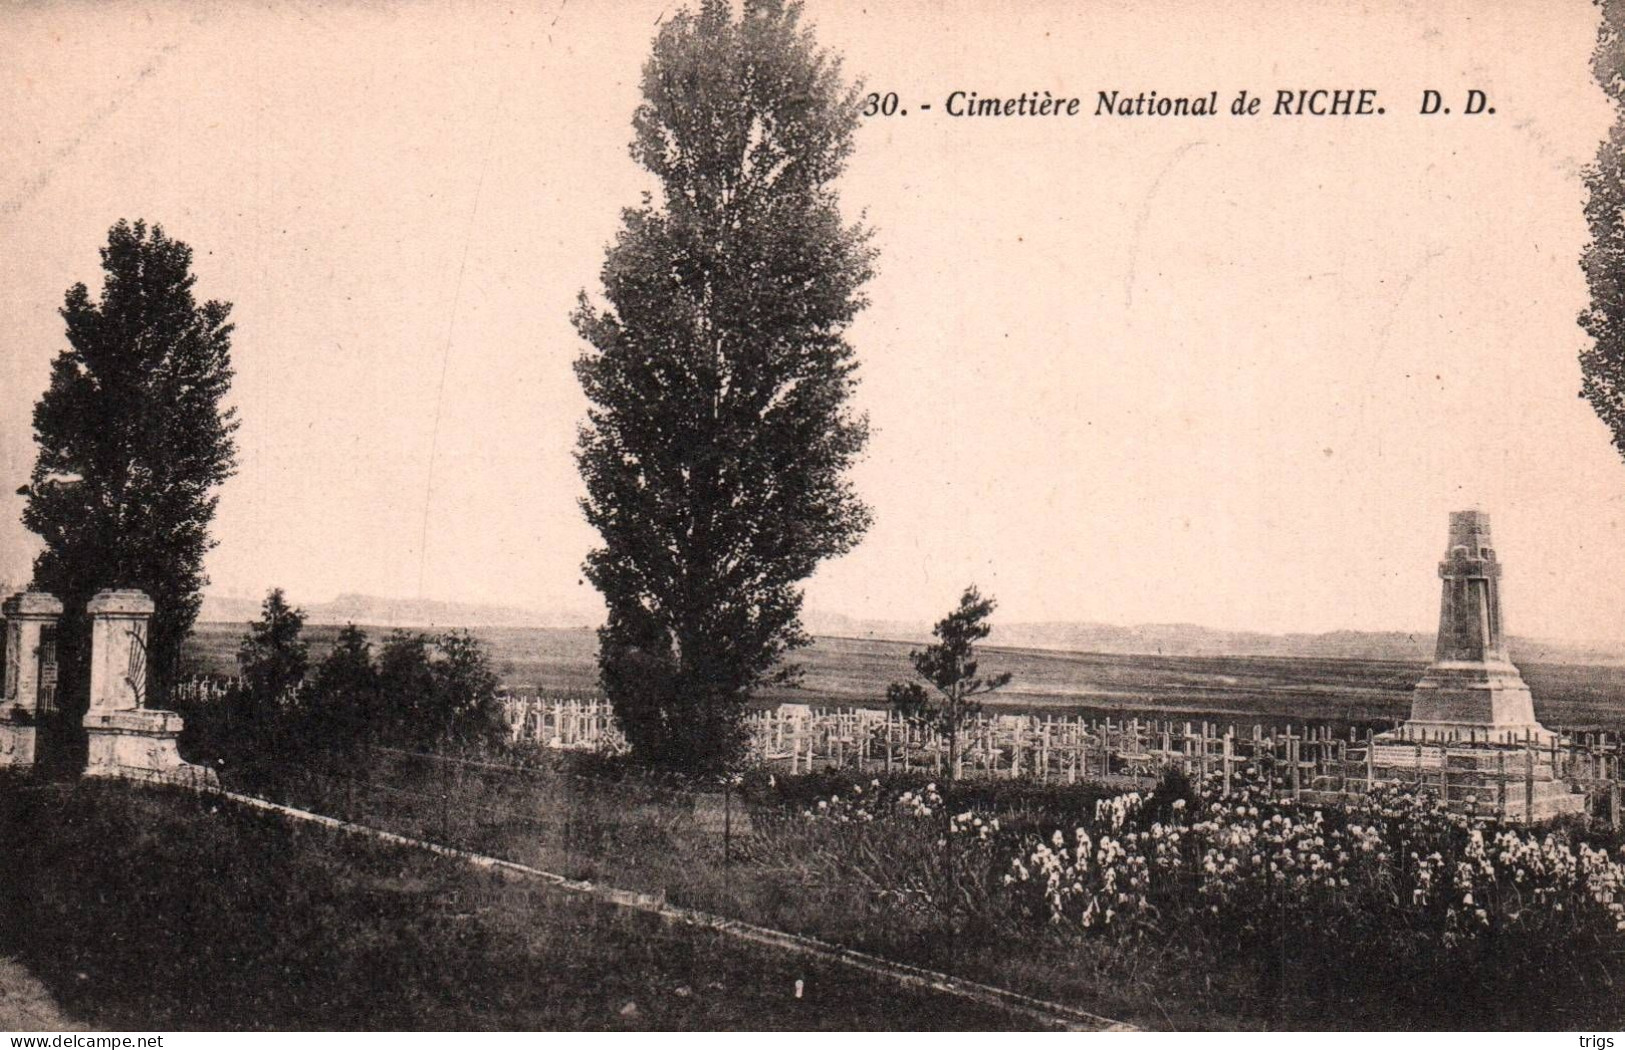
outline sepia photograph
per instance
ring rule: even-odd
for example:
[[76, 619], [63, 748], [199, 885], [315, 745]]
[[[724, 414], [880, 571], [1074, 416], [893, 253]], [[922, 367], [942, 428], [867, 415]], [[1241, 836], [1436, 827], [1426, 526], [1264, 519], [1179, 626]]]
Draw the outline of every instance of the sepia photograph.
[[0, 0], [0, 1027], [12, 1047], [200, 1049], [262, 1033], [460, 1033], [1007, 1032], [1328, 1034], [1549, 1033], [1582, 1050], [1611, 1050], [1625, 1012], [1625, 0], [887, 0]]

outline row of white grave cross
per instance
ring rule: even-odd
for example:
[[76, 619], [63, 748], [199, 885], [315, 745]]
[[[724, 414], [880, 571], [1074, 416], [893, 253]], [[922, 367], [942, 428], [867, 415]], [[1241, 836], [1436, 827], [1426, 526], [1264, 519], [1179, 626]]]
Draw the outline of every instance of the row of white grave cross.
[[[146, 708], [148, 624], [156, 606], [149, 597], [138, 590], [103, 590], [85, 606], [92, 625], [88, 708], [81, 723], [87, 739], [85, 774], [161, 781], [212, 782], [212, 771], [182, 761], [176, 746], [183, 719], [175, 712]], [[40, 720], [55, 709], [55, 631], [64, 608], [60, 600], [42, 591], [23, 591], [0, 603], [4, 624], [5, 674], [0, 706], [0, 767], [28, 769], [37, 764]]]

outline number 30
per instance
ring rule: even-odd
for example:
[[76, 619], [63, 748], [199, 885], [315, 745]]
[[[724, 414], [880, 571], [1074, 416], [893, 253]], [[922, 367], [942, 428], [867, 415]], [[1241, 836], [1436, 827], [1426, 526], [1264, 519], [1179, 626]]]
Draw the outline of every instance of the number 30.
[[871, 117], [878, 115], [891, 116], [897, 112], [899, 104], [898, 95], [894, 92], [889, 92], [883, 95], [876, 93], [871, 93], [866, 97], [862, 111], [862, 116]]

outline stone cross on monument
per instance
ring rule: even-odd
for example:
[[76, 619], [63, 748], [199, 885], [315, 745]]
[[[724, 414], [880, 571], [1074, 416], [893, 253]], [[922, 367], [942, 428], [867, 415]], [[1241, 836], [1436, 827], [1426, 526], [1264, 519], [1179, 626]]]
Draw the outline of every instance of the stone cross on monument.
[[1434, 662], [1414, 688], [1411, 716], [1399, 732], [1407, 739], [1453, 737], [1462, 741], [1507, 742], [1530, 740], [1549, 743], [1554, 736], [1535, 719], [1532, 694], [1508, 656], [1501, 607], [1500, 584], [1502, 569], [1491, 538], [1489, 516], [1477, 509], [1450, 513], [1448, 546], [1438, 569], [1442, 582], [1440, 617]]

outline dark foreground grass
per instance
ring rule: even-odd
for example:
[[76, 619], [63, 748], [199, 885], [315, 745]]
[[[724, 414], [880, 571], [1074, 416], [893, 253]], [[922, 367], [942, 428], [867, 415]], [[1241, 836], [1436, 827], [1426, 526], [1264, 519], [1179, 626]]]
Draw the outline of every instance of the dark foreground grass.
[[[854, 780], [833, 774], [746, 783], [733, 800], [731, 835], [725, 842], [722, 796], [570, 755], [537, 756], [555, 764], [520, 773], [492, 765], [448, 762], [396, 752], [375, 752], [366, 758], [339, 760], [317, 756], [302, 768], [287, 763], [247, 789], [311, 810], [583, 879], [662, 896], [673, 904], [785, 930], [1060, 1003], [1141, 1027], [1171, 1029], [1302, 1027], [1283, 1013], [1293, 1005], [1275, 997], [1255, 1004], [1256, 981], [1187, 950], [1150, 947], [1128, 951], [1107, 943], [1034, 933], [1020, 917], [985, 912], [986, 854], [938, 847], [942, 821], [909, 823], [899, 836], [874, 843], [867, 858], [850, 856], [802, 818], [802, 808], [833, 792], [849, 796]], [[1115, 790], [1097, 785], [1047, 786], [1005, 781], [956, 785], [940, 817], [972, 807], [1001, 814], [1008, 830], [1068, 827]], [[895, 872], [918, 872], [913, 889], [900, 897], [889, 882]], [[892, 793], [908, 784], [902, 777], [880, 781]]]
[[[1052, 925], [1048, 905], [1001, 882], [1028, 842], [1085, 825], [1104, 835], [1095, 804], [1117, 790], [1096, 785], [1040, 785], [1011, 781], [938, 784], [927, 814], [910, 814], [900, 793], [925, 787], [909, 779], [819, 775], [775, 779], [757, 772], [732, 791], [726, 815], [721, 794], [581, 756], [534, 754], [525, 769], [377, 751], [366, 758], [279, 766], [277, 780], [259, 789], [306, 808], [583, 878], [665, 896], [673, 903], [813, 936], [1151, 1028], [1345, 1030], [1613, 1028], [1620, 1018], [1618, 939], [1531, 918], [1502, 940], [1491, 934], [1452, 950], [1431, 918], [1398, 906], [1411, 898], [1406, 863], [1329, 896], [1252, 898], [1258, 879], [1198, 893], [1202, 860], [1194, 846], [1177, 871], [1160, 876], [1150, 911], [1112, 935], [1080, 929], [1077, 915]], [[1389, 848], [1461, 856], [1466, 834], [1395, 816]], [[1169, 779], [1156, 787], [1141, 824], [1111, 832], [1117, 838], [1169, 816], [1177, 800], [1192, 814], [1202, 800]], [[999, 820], [991, 848], [976, 848], [962, 822], [977, 816]], [[1579, 826], [1553, 832], [1618, 854], [1618, 838]], [[1308, 848], [1336, 852], [1332, 831]], [[1329, 809], [1331, 825], [1350, 819]]]
[[1024, 1026], [1015, 1018], [950, 997], [901, 989], [873, 976], [685, 927], [405, 847], [390, 846], [188, 793], [99, 782], [43, 786], [4, 781], [0, 783], [0, 950], [27, 964], [69, 1012], [95, 1028], [119, 1030], [206, 1030], [999, 1029]]

